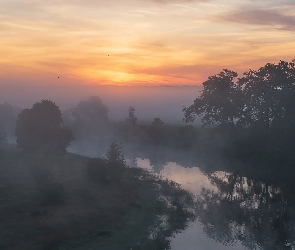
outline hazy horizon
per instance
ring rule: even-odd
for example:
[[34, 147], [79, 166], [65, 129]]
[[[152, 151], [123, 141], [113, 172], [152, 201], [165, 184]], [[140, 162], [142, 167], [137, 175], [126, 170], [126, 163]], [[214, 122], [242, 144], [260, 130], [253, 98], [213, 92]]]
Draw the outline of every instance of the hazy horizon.
[[42, 85], [33, 87], [21, 86], [8, 86], [1, 91], [0, 96], [1, 103], [6, 102], [22, 108], [30, 108], [34, 103], [44, 99], [49, 99], [55, 102], [63, 110], [75, 107], [80, 100], [85, 100], [90, 96], [99, 96], [103, 102], [109, 109], [109, 120], [116, 121], [124, 120], [127, 115], [127, 111], [130, 105], [135, 108], [139, 123], [150, 123], [153, 119], [157, 117], [161, 119], [166, 123], [173, 124], [178, 124], [182, 123], [183, 116], [182, 109], [183, 106], [189, 106], [197, 96], [203, 87], [201, 85], [173, 86], [109, 86], [104, 85], [90, 86], [86, 87], [81, 85], [79, 86], [76, 85], [71, 87], [67, 86], [59, 86]]

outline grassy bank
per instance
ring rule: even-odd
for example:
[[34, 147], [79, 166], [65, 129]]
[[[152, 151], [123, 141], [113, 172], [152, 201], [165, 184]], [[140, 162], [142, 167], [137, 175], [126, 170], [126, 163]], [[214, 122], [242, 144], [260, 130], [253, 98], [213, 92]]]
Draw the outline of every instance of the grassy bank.
[[176, 233], [186, 227], [188, 221], [195, 218], [190, 209], [193, 205], [193, 200], [191, 195], [182, 189], [175, 183], [165, 180], [142, 169], [128, 168], [120, 181], [105, 183], [91, 181], [85, 172], [85, 168], [88, 158], [72, 154], [68, 154], [62, 157], [46, 157], [39, 155], [27, 155], [11, 146], [1, 153], [0, 198], [1, 203], [0, 210], [0, 249], [129, 249], [169, 249], [169, 239]]

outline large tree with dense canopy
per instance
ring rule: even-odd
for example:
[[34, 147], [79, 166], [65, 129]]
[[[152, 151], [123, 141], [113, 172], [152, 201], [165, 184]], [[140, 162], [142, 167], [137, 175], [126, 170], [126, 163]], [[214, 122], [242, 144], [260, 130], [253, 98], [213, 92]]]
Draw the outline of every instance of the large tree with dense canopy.
[[58, 106], [53, 102], [49, 100], [43, 100], [40, 102], [36, 102], [30, 109], [26, 109], [22, 110], [18, 117], [16, 124], [16, 129], [15, 131], [17, 139], [17, 146], [29, 152], [33, 152], [56, 153], [61, 154], [66, 152], [66, 148], [74, 138], [71, 130], [67, 127], [62, 126], [63, 122], [62, 118], [62, 114]]

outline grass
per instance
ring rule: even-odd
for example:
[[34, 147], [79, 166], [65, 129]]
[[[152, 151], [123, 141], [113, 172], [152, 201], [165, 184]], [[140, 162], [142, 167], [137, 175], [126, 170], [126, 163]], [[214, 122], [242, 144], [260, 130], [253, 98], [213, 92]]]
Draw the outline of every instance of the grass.
[[89, 159], [78, 155], [68, 154], [63, 157], [47, 157], [35, 155], [27, 155], [12, 147], [5, 151], [0, 160], [0, 232], [0, 249], [25, 249], [35, 250], [58, 249], [62, 250], [75, 249], [169, 249], [169, 239], [177, 232], [185, 229], [188, 220], [194, 220], [194, 214], [187, 208], [194, 205], [192, 195], [184, 191], [176, 184], [141, 169], [127, 168], [122, 180], [106, 184], [91, 182], [85, 173], [85, 166]]

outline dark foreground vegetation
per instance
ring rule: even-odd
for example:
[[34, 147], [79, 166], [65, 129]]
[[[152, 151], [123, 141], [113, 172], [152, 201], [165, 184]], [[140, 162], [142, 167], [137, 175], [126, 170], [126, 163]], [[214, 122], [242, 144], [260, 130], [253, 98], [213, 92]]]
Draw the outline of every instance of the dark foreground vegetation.
[[[110, 164], [107, 159], [92, 159], [72, 154], [67, 154], [63, 156], [43, 156], [36, 154], [28, 154], [8, 145], [2, 151], [1, 161], [0, 194], [1, 201], [0, 214], [1, 221], [0, 228], [1, 234], [0, 245], [1, 249], [101, 249], [169, 249], [169, 240], [176, 232], [185, 229], [188, 221], [195, 217], [188, 207], [193, 205], [192, 196], [174, 183], [137, 168], [126, 168], [123, 174], [108, 175], [113, 172], [104, 168], [105, 164]], [[92, 168], [96, 161], [96, 171]]]

